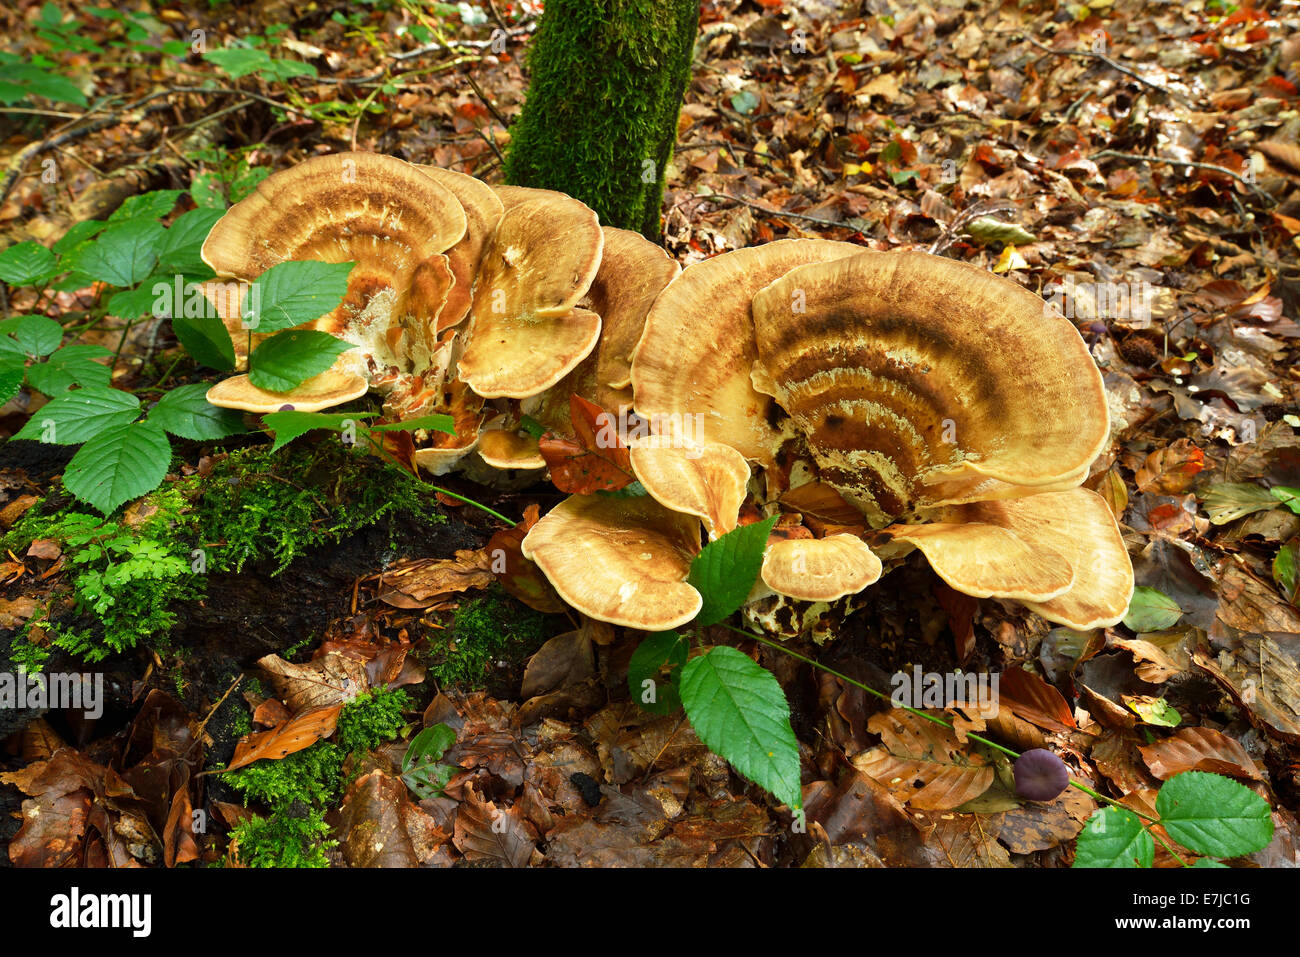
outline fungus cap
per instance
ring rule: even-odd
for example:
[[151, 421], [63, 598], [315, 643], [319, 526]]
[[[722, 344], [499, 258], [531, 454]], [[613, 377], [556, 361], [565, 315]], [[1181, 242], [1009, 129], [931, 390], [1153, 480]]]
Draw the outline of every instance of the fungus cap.
[[206, 393], [207, 401], [214, 406], [262, 414], [285, 410], [286, 405], [296, 411], [313, 412], [348, 402], [365, 395], [369, 388], [366, 378], [334, 368], [306, 380], [290, 392], [280, 393], [261, 389], [253, 385], [247, 375], [237, 375], [216, 383]]
[[632, 231], [610, 227], [602, 227], [604, 242], [600, 266], [590, 289], [590, 308], [602, 318], [602, 327], [597, 356], [596, 376], [602, 386], [623, 390], [631, 384], [631, 356], [643, 332], [647, 315], [657, 296], [682, 272], [679, 264], [660, 247]]
[[521, 434], [515, 430], [502, 428], [487, 428], [480, 434], [478, 451], [484, 462], [496, 469], [519, 469], [534, 470], [546, 468], [546, 462], [540, 451], [537, 439], [527, 434]]
[[[1134, 586], [1132, 565], [1113, 515], [1102, 496], [1087, 489], [1077, 488], [1003, 500], [963, 504], [943, 510], [942, 521], [931, 525], [890, 527], [886, 533], [896, 540], [912, 543], [923, 552], [932, 566], [954, 589], [978, 597], [999, 597], [1020, 599], [1031, 610], [1052, 621], [1080, 630], [1111, 626], [1121, 621], [1127, 610]], [[1068, 584], [1058, 588], [1068, 572]]]
[[503, 204], [491, 187], [476, 178], [455, 171], [427, 165], [418, 165], [418, 169], [452, 193], [463, 207], [467, 221], [467, 228], [462, 239], [446, 251], [455, 280], [437, 321], [438, 331], [457, 324], [465, 317], [471, 305], [474, 280], [484, 251], [496, 229], [504, 210]]
[[430, 254], [443, 252], [461, 239], [466, 232], [466, 214], [454, 194], [412, 165], [384, 154], [353, 152], [314, 157], [265, 178], [254, 192], [236, 204], [214, 225], [202, 247], [202, 258], [219, 276], [253, 279], [272, 266], [290, 260], [357, 261], [359, 266], [385, 267], [391, 275], [406, 274]]
[[853, 257], [795, 268], [758, 292], [752, 306], [761, 376], [808, 443], [823, 478], [858, 503], [896, 516], [916, 507], [1007, 497], [1079, 484], [1108, 439], [1108, 413], [1101, 376], [1079, 334], [1068, 321], [1047, 311], [1042, 299], [1013, 282], [970, 265], [917, 252], [863, 252]]
[[795, 599], [809, 601], [831, 601], [860, 591], [880, 578], [882, 571], [881, 561], [857, 535], [835, 534], [820, 539], [794, 538], [770, 542], [765, 553], [761, 569], [761, 580], [775, 592]]
[[665, 434], [632, 441], [630, 455], [633, 472], [646, 490], [655, 500], [674, 511], [696, 516], [703, 520], [711, 539], [735, 529], [750, 477], [750, 467], [744, 456], [730, 447], [719, 443], [698, 444], [683, 437]]
[[666, 509], [648, 497], [620, 498], [592, 495], [574, 495], [560, 503], [529, 531], [522, 544], [523, 555], [536, 563], [566, 603], [588, 617], [635, 629], [653, 631], [672, 629], [691, 621], [702, 607], [702, 595], [686, 582], [694, 555], [699, 551], [699, 519]]
[[468, 343], [458, 365], [459, 376], [482, 397], [528, 398], [554, 385], [591, 353], [600, 336], [601, 320], [597, 313], [575, 307], [589, 289], [599, 267], [604, 241], [595, 212], [563, 194], [547, 193], [507, 208], [481, 260], [471, 312]]
[[796, 266], [859, 254], [863, 247], [827, 240], [791, 239], [731, 251], [687, 267], [655, 298], [632, 356], [631, 378], [637, 412], [651, 420], [676, 414], [699, 416], [702, 440], [730, 445], [751, 461], [770, 466], [783, 437], [767, 423], [772, 398], [756, 391], [750, 377], [756, 356], [750, 307], [755, 292]]

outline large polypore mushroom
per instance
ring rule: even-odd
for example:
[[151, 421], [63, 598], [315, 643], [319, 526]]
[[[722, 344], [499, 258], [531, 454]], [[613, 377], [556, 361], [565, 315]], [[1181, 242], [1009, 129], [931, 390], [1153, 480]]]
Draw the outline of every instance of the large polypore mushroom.
[[804, 437], [822, 477], [871, 515], [897, 516], [916, 507], [989, 500], [1077, 486], [1105, 445], [1109, 419], [1101, 377], [1080, 336], [1066, 319], [1044, 313], [1043, 300], [1016, 284], [970, 265], [916, 252], [865, 252], [854, 257], [793, 269], [754, 296], [753, 313], [761, 380]]
[[[358, 347], [337, 361], [333, 372], [361, 377], [371, 386], [390, 387], [400, 375], [422, 372], [437, 351], [438, 316], [457, 281], [445, 252], [466, 236], [466, 212], [454, 193], [410, 164], [381, 154], [345, 153], [312, 158], [271, 176], [225, 214], [210, 231], [201, 254], [221, 280], [254, 281], [272, 266], [291, 260], [354, 262], [344, 300], [336, 309], [303, 327], [331, 332]], [[219, 405], [227, 394], [236, 394], [249, 411], [269, 411], [289, 403], [300, 409], [299, 393], [271, 393], [242, 381], [217, 390], [211, 400]], [[301, 401], [309, 401], [323, 391], [313, 386], [301, 392]], [[229, 305], [221, 314], [230, 326]], [[352, 399], [355, 388], [338, 392]]]
[[562, 194], [541, 190], [507, 207], [481, 260], [470, 318], [468, 342], [458, 364], [458, 376], [483, 397], [528, 398], [556, 384], [592, 351], [600, 336], [601, 316], [576, 306], [589, 289], [600, 264], [604, 240], [596, 214], [580, 202]]
[[649, 419], [657, 431], [668, 421], [701, 443], [716, 442], [730, 446], [751, 461], [770, 466], [783, 437], [769, 423], [770, 398], [754, 390], [750, 374], [756, 357], [750, 302], [757, 291], [796, 266], [860, 254], [861, 246], [824, 240], [783, 240], [765, 245], [732, 251], [687, 267], [656, 299], [645, 320], [644, 330], [632, 356], [631, 376], [636, 412]]
[[669, 510], [648, 498], [615, 498], [592, 495], [574, 495], [560, 503], [531, 529], [521, 543], [524, 556], [538, 565], [559, 594], [570, 606], [592, 618], [640, 630], [663, 630], [681, 626], [695, 617], [702, 605], [702, 596], [686, 581], [692, 560], [700, 546], [698, 519]]
[[[877, 528], [890, 525], [872, 540], [894, 556], [916, 547], [951, 586], [972, 596], [1017, 599], [1049, 619], [1081, 629], [1113, 624], [1123, 616], [1133, 588], [1131, 563], [1105, 500], [1080, 486], [1107, 439], [1108, 415], [1099, 372], [1074, 327], [1044, 308], [1042, 300], [1011, 282], [967, 265], [914, 252], [878, 253], [822, 241], [789, 241], [724, 255], [689, 268], [657, 297], [634, 355], [631, 375], [638, 412], [670, 423], [665, 435], [697, 416], [697, 435], [674, 438], [667, 451], [634, 449], [632, 463], [648, 492], [671, 511], [704, 519], [713, 535], [734, 527], [747, 479], [746, 457], [770, 470], [783, 443], [810, 457], [802, 476], [837, 488]], [[770, 541], [761, 576], [767, 588], [802, 601], [828, 601], [854, 593], [879, 578], [882, 564], [849, 524], [822, 537], [788, 536]]]

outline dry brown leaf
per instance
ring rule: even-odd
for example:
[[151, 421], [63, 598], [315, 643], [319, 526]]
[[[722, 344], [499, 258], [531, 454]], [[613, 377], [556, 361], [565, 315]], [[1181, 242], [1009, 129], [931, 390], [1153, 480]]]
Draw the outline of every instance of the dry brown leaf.
[[257, 664], [266, 672], [277, 695], [293, 713], [301, 712], [307, 709], [343, 703], [370, 689], [365, 662], [350, 654], [335, 651], [327, 653], [303, 665], [293, 664], [276, 655], [268, 655], [258, 660]]
[[427, 608], [448, 595], [488, 587], [495, 579], [489, 552], [487, 548], [476, 550], [457, 550], [452, 559], [418, 559], [399, 562], [386, 568], [380, 576], [378, 597], [387, 604], [403, 608]]
[[853, 766], [885, 787], [900, 801], [919, 809], [944, 810], [954, 808], [982, 794], [992, 783], [995, 771], [981, 756], [966, 754], [951, 730], [900, 709], [894, 709], [889, 712], [875, 715], [868, 721], [868, 729], [882, 737], [882, 745], [850, 759]]
[[338, 704], [309, 709], [275, 729], [248, 735], [237, 744], [234, 755], [226, 770], [235, 770], [261, 759], [279, 759], [306, 748], [333, 733], [342, 704]]
[[1014, 714], [1040, 727], [1055, 731], [1068, 732], [1077, 728], [1072, 711], [1060, 692], [1040, 678], [1020, 668], [1010, 668], [1001, 673], [998, 689], [999, 693], [999, 705], [1009, 710]]
[[1264, 780], [1264, 775], [1239, 742], [1216, 730], [1203, 727], [1181, 728], [1171, 736], [1149, 745], [1139, 745], [1138, 749], [1153, 774], [1162, 781], [1185, 771], [1196, 770], [1260, 781]]
[[453, 843], [469, 861], [494, 860], [512, 867], [521, 867], [528, 863], [535, 848], [536, 837], [532, 825], [514, 808], [499, 810], [494, 803], [480, 800], [472, 789], [467, 789], [466, 798], [461, 804], [455, 820]]

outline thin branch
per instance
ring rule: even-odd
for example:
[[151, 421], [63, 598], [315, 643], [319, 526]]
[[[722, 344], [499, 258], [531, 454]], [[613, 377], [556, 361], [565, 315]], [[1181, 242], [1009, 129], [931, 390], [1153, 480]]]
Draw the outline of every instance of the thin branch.
[[769, 216], [784, 218], [794, 218], [820, 225], [832, 227], [853, 228], [844, 223], [799, 213], [773, 209], [741, 198], [723, 194], [713, 194], [696, 194], [694, 198], [715, 201], [728, 201], [742, 205]]
[[1214, 164], [1163, 157], [1121, 152], [1112, 150], [1103, 150], [1089, 157], [1093, 160], [1104, 157], [1109, 157], [1147, 163], [1159, 163], [1208, 170], [1227, 176], [1241, 183], [1270, 205], [1277, 205], [1277, 199], [1235, 171]]
[[1103, 54], [1091, 51], [1074, 49], [1058, 50], [1044, 44], [1027, 34], [1021, 33], [1022, 38], [1037, 47], [1052, 55], [1088, 58], [1101, 61], [1114, 70], [1130, 77], [1150, 88], [1171, 97], [1189, 108], [1194, 108], [1194, 104], [1178, 93], [1169, 88], [1150, 80], [1138, 73]]

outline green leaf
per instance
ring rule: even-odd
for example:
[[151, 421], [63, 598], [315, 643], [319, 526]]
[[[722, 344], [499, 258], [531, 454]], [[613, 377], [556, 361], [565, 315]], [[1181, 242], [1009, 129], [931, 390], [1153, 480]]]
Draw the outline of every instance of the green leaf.
[[272, 266], [255, 281], [258, 292], [249, 296], [250, 304], [257, 304], [256, 313], [249, 318], [249, 325], [258, 333], [271, 333], [317, 319], [338, 307], [347, 291], [347, 277], [355, 263], [327, 263], [312, 261], [289, 261]]
[[34, 389], [49, 397], [54, 397], [75, 385], [107, 387], [111, 379], [111, 369], [106, 365], [93, 360], [113, 355], [112, 351], [97, 345], [74, 344], [62, 347], [51, 354], [45, 362], [32, 364], [27, 370], [28, 381]]
[[107, 218], [110, 224], [143, 218], [151, 220], [157, 220], [169, 213], [174, 208], [182, 190], [156, 190], [129, 197]]
[[66, 393], [54, 399], [38, 410], [13, 438], [64, 445], [86, 442], [107, 429], [133, 421], [139, 415], [139, 401], [134, 395], [110, 388], [91, 386]]
[[64, 472], [64, 486], [71, 493], [107, 515], [123, 503], [151, 491], [161, 483], [171, 459], [171, 450], [164, 430], [149, 422], [134, 422], [109, 428], [90, 440], [73, 457]]
[[521, 420], [519, 428], [530, 436], [535, 439], [539, 439], [546, 433], [547, 428], [530, 415], [524, 415]]
[[0, 370], [0, 405], [6, 403], [20, 391], [25, 378], [25, 368], [18, 366], [2, 366]]
[[742, 90], [733, 95], [730, 100], [730, 104], [735, 111], [743, 115], [749, 115], [758, 107], [761, 101], [759, 97], [750, 91]]
[[374, 431], [407, 431], [421, 429], [455, 435], [453, 416], [442, 414], [431, 414], [393, 423], [388, 423], [369, 427]]
[[1093, 813], [1078, 837], [1074, 868], [1150, 868], [1154, 860], [1154, 841], [1138, 816], [1131, 811], [1108, 806]]
[[1207, 489], [1202, 498], [1202, 503], [1213, 525], [1223, 525], [1257, 511], [1276, 507], [1278, 500], [1267, 490], [1252, 484], [1225, 483], [1214, 485]]
[[276, 435], [271, 451], [276, 451], [294, 439], [310, 431], [317, 429], [324, 429], [335, 432], [342, 432], [349, 422], [355, 422], [374, 415], [376, 413], [327, 413], [291, 410], [264, 414], [262, 420]]
[[1228, 866], [1212, 858], [1204, 857], [1196, 860], [1191, 866], [1193, 868], [1208, 869], [1206, 868], [1227, 869]]
[[242, 416], [238, 411], [213, 406], [206, 399], [207, 384], [193, 384], [177, 387], [168, 392], [149, 412], [146, 421], [156, 424], [174, 435], [191, 440], [213, 440], [244, 432]]
[[1272, 565], [1272, 574], [1275, 581], [1282, 590], [1288, 601], [1294, 602], [1297, 598], [1298, 577], [1297, 573], [1300, 568], [1300, 539], [1294, 538], [1281, 546]]
[[316, 76], [318, 71], [310, 64], [294, 60], [272, 59], [265, 50], [245, 48], [230, 48], [210, 51], [204, 54], [204, 58], [235, 79], [254, 73], [264, 74], [269, 80], [282, 81], [301, 75]]
[[36, 285], [56, 274], [56, 258], [54, 253], [39, 243], [28, 241], [12, 245], [0, 253], [0, 279], [12, 286]]
[[660, 671], [668, 664], [674, 672], [686, 664], [689, 649], [686, 639], [673, 630], [651, 634], [642, 640], [631, 657], [628, 667], [628, 686], [633, 699], [646, 711], [660, 715], [672, 714], [682, 705], [676, 682], [671, 677], [667, 680], [660, 680]]
[[997, 242], [1019, 246], [1036, 241], [1035, 237], [1019, 225], [1000, 221], [990, 217], [981, 217], [972, 221], [966, 228], [966, 233], [982, 245], [987, 245]]
[[1300, 488], [1278, 486], [1269, 490], [1272, 496], [1283, 504], [1294, 513], [1300, 514]]
[[48, 355], [58, 348], [63, 336], [63, 329], [58, 322], [43, 316], [19, 316], [7, 330], [12, 335], [27, 356], [43, 357]]
[[53, 251], [61, 256], [70, 252], [78, 246], [97, 235], [109, 225], [106, 221], [94, 220], [86, 220], [74, 224], [52, 247]]
[[703, 605], [696, 619], [697, 625], [706, 626], [722, 621], [743, 605], [759, 575], [768, 537], [777, 517], [773, 516], [764, 521], [737, 528], [706, 545], [692, 562], [688, 582], [703, 595]]
[[1239, 484], [1239, 482], [1224, 482], [1220, 485], [1212, 485], [1201, 498], [1201, 505], [1205, 505], [1205, 514], [1210, 516], [1210, 525], [1224, 525], [1255, 512], [1278, 506], [1278, 499], [1273, 497], [1267, 489], [1262, 489], [1257, 485]]
[[1161, 631], [1171, 627], [1176, 624], [1183, 614], [1182, 610], [1174, 600], [1156, 589], [1145, 586], [1135, 586], [1129, 608], [1123, 620], [1124, 624], [1132, 630], [1139, 633]]
[[792, 809], [801, 807], [800, 766], [797, 742], [789, 720], [789, 707], [776, 677], [733, 647], [718, 646], [688, 662], [680, 672], [680, 696], [692, 726], [705, 745], [729, 762], [738, 773], [764, 788]]
[[254, 386], [274, 392], [288, 392], [306, 380], [329, 369], [339, 355], [351, 349], [352, 345], [326, 332], [315, 330], [291, 330], [278, 333], [257, 346], [249, 357], [249, 378]]
[[447, 725], [441, 723], [418, 733], [411, 741], [403, 760], [402, 779], [419, 798], [424, 799], [440, 796], [446, 784], [457, 769], [450, 765], [437, 764], [445, 753], [456, 741], [456, 732]]
[[223, 209], [200, 208], [182, 214], [167, 229], [159, 248], [158, 270], [182, 273], [205, 274], [211, 271], [200, 255], [202, 245], [212, 227], [223, 214]]
[[613, 498], [636, 498], [648, 496], [648, 490], [644, 487], [640, 481], [634, 480], [624, 487], [617, 489], [597, 489], [596, 494], [606, 497]]
[[1182, 721], [1180, 713], [1163, 698], [1152, 698], [1148, 696], [1124, 697], [1124, 703], [1148, 725], [1173, 728], [1178, 726]]
[[156, 261], [157, 250], [164, 233], [164, 227], [156, 221], [141, 218], [128, 221], [105, 230], [77, 260], [77, 268], [93, 279], [121, 287], [130, 287], [146, 278], [152, 270]]
[[230, 334], [223, 322], [217, 316], [195, 317], [174, 316], [171, 321], [173, 330], [178, 340], [190, 355], [200, 364], [222, 371], [235, 369], [236, 359]]
[[1248, 788], [1224, 776], [1200, 771], [1186, 771], [1167, 780], [1157, 794], [1156, 807], [1166, 832], [1178, 843], [1197, 853], [1219, 858], [1230, 858], [1252, 853], [1266, 847], [1273, 838], [1274, 827], [1268, 802]]
[[107, 314], [123, 319], [137, 319], [143, 316], [151, 314], [155, 298], [152, 292], [150, 284], [143, 284], [132, 289], [127, 289], [116, 293], [109, 298], [107, 304]]

